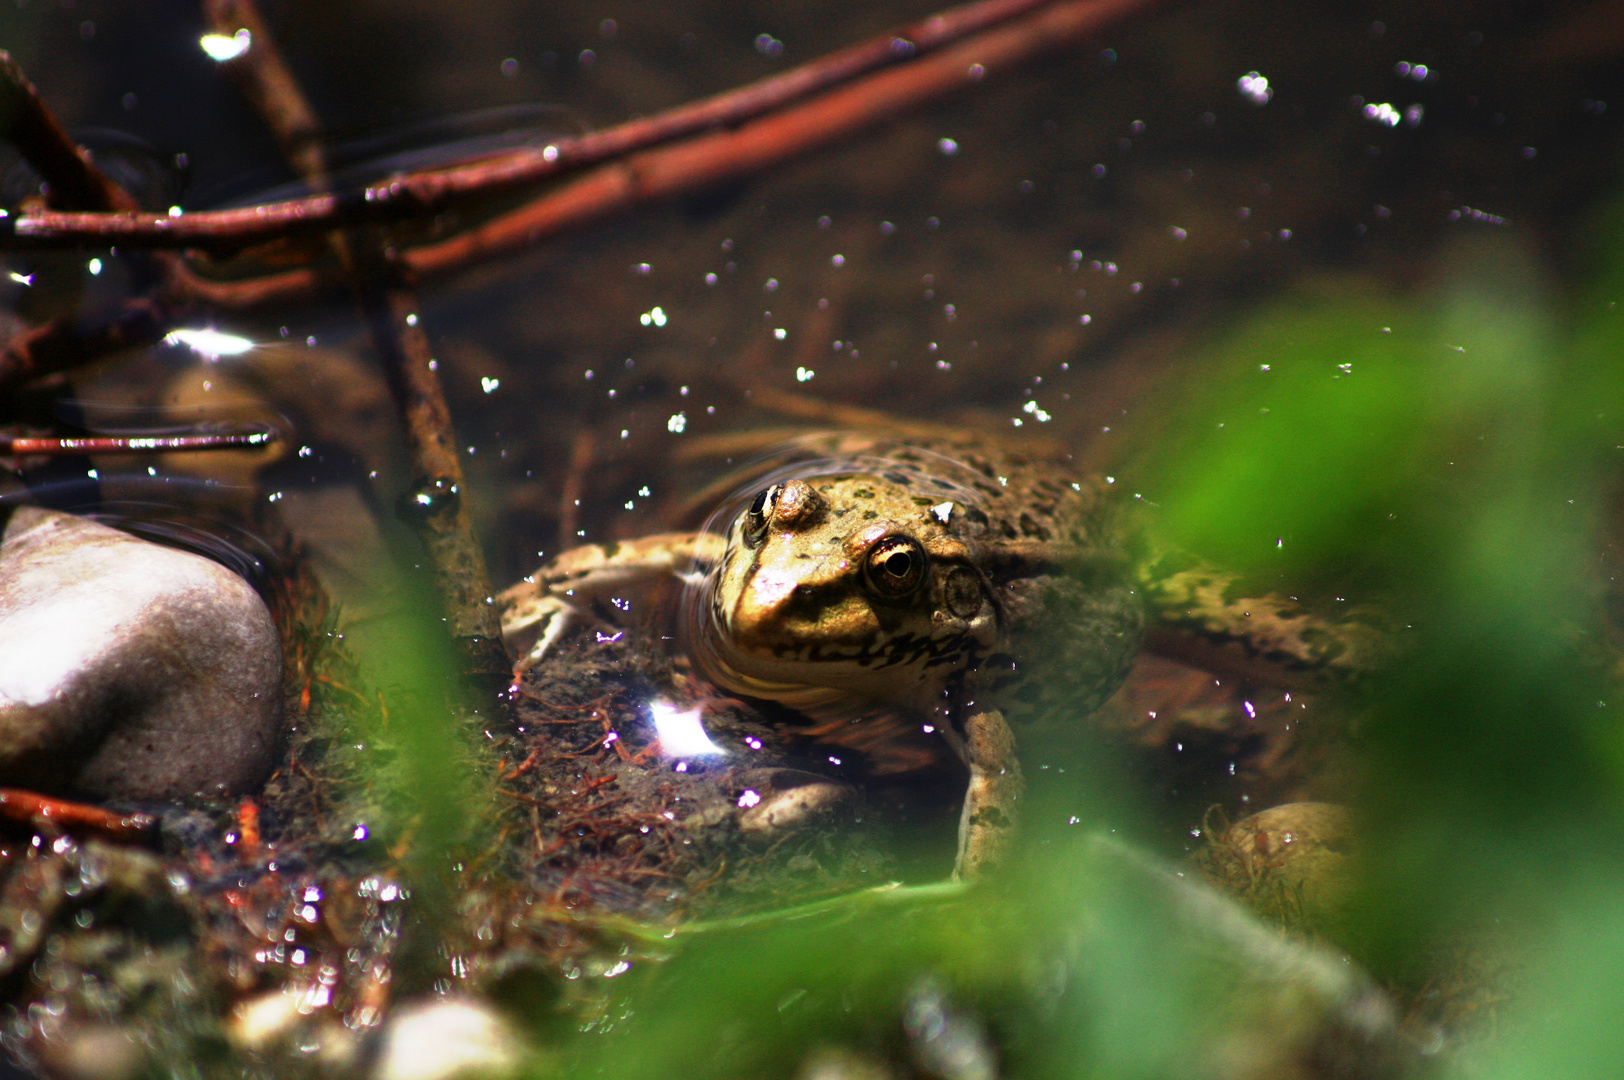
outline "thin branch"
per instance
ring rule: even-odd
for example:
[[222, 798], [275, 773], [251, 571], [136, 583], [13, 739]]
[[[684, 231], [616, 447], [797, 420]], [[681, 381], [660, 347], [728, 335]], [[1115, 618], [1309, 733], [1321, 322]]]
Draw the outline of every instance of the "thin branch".
[[[1072, 0], [1047, 6], [979, 4], [925, 20], [922, 27], [946, 26], [932, 41], [938, 46], [992, 24], [991, 11], [1012, 22], [1002, 29], [963, 40], [958, 46], [916, 59], [732, 131], [715, 132], [600, 167], [463, 235], [405, 251], [404, 268], [419, 277], [454, 271], [479, 260], [515, 250], [662, 199], [702, 190], [709, 184], [742, 178], [973, 84], [981, 72], [996, 75], [1030, 58], [1065, 49], [1118, 21], [1150, 9], [1160, 0]], [[246, 279], [222, 281], [189, 276], [175, 279], [172, 297], [140, 303], [165, 305], [174, 319], [188, 302], [235, 310], [311, 301], [342, 292], [343, 282], [332, 273], [304, 267]], [[10, 344], [0, 356], [0, 389], [124, 344], [146, 344], [164, 332], [149, 312], [130, 311], [121, 322], [157, 335], [120, 332], [85, 341], [70, 324], [44, 327]], [[621, 147], [641, 145], [625, 133], [642, 124], [670, 139], [683, 128], [662, 115], [583, 138], [624, 139]], [[735, 123], [749, 116], [744, 104], [762, 83], [685, 108], [703, 108], [733, 98]], [[872, 41], [778, 77], [781, 81], [821, 65], [855, 76], [836, 59], [875, 46]], [[503, 158], [453, 171], [471, 179], [480, 170], [512, 159]], [[572, 165], [586, 159], [578, 149], [570, 151]], [[802, 92], [828, 88], [824, 82]], [[258, 214], [262, 207], [234, 213]], [[281, 226], [266, 231], [281, 236]]]
[[265, 429], [245, 429], [229, 431], [199, 431], [183, 434], [152, 436], [98, 436], [82, 437], [0, 436], [0, 454], [14, 456], [42, 455], [47, 456], [93, 454], [101, 455], [200, 452], [263, 446], [278, 439], [276, 432]]
[[[574, 138], [563, 138], [544, 148], [519, 150], [461, 167], [410, 173], [375, 183], [356, 193], [318, 193], [307, 197], [240, 209], [173, 216], [137, 213], [85, 214], [49, 211], [29, 212], [0, 224], [5, 247], [51, 247], [101, 245], [184, 248], [226, 252], [271, 239], [371, 221], [397, 220], [437, 212], [453, 201], [516, 190], [557, 175], [713, 129], [735, 126], [816, 95], [882, 67], [907, 61], [1050, 5], [1054, 0], [979, 0], [826, 56], [783, 74], [664, 113]], [[240, 0], [224, 0], [220, 8], [240, 8]], [[299, 131], [297, 120], [288, 116], [289, 130]], [[1145, 6], [1146, 0], [1138, 0], [1127, 7]]]
[[254, 3], [239, 0], [205, 0], [205, 14], [214, 32], [231, 38], [237, 30], [248, 30], [249, 46], [242, 54], [224, 62], [222, 66], [235, 78], [236, 84], [271, 129], [289, 163], [302, 176], [309, 178], [325, 177], [326, 167], [319, 120], [302, 94]]
[[[1073, 0], [1044, 7], [1023, 19], [895, 69], [884, 71], [736, 130], [715, 132], [659, 149], [645, 151], [589, 171], [541, 197], [449, 239], [405, 250], [403, 261], [419, 277], [444, 274], [637, 209], [756, 174], [976, 84], [986, 74], [998, 74], [1038, 57], [1067, 49], [1109, 25], [1150, 9], [1161, 0]], [[327, 286], [316, 270], [303, 269], [233, 283], [207, 283], [208, 302], [237, 309], [312, 299]]]
[[89, 154], [71, 139], [44, 104], [37, 91], [8, 52], [0, 51], [0, 128], [0, 137], [15, 145], [46, 184], [48, 203], [71, 210], [108, 211], [136, 211], [138, 203], [92, 164]]
[[536, 200], [450, 239], [409, 250], [405, 259], [414, 270], [425, 275], [447, 272], [472, 262], [516, 251], [558, 234], [616, 216], [637, 207], [681, 197], [760, 172], [976, 84], [990, 71], [1006, 69], [1035, 57], [1064, 49], [1125, 15], [1148, 8], [1155, 0], [1075, 0], [1043, 7], [1027, 17], [901, 67], [887, 70], [736, 130], [717, 131], [670, 146], [643, 152], [593, 171]]
[[[462, 492], [465, 481], [449, 410], [412, 285], [379, 231], [367, 235], [331, 232], [330, 244], [349, 273], [400, 411], [417, 485], [403, 504], [429, 555], [443, 603], [450, 636], [462, 649], [460, 668], [465, 676], [497, 688], [509, 682], [511, 670], [501, 639], [487, 568]], [[254, 0], [208, 0], [208, 14], [216, 29], [228, 34], [240, 27], [250, 30], [249, 50], [232, 62], [231, 74], [272, 129], [285, 154], [314, 189], [324, 187], [328, 177], [318, 121], [260, 17]]]
[[59, 799], [16, 788], [0, 788], [0, 817], [39, 828], [99, 834], [110, 839], [142, 839], [151, 836], [157, 823], [153, 816], [142, 812], [120, 813], [92, 805]]

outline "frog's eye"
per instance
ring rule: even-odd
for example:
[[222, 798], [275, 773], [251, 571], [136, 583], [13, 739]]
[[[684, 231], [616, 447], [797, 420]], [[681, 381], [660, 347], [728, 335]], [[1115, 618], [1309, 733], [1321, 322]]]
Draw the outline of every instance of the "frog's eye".
[[865, 574], [868, 584], [877, 593], [888, 598], [901, 598], [914, 592], [923, 580], [926, 566], [926, 553], [918, 542], [906, 536], [889, 536], [882, 539], [872, 547], [864, 565]]
[[742, 519], [742, 536], [747, 546], [752, 547], [759, 545], [765, 536], [770, 515], [780, 490], [780, 485], [774, 485], [758, 492]]

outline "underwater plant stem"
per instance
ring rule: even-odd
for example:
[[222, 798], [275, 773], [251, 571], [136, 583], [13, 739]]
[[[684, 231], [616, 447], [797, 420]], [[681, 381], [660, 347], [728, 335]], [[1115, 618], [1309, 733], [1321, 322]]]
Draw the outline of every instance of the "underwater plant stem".
[[[252, 0], [205, 0], [204, 11], [213, 31], [229, 38], [240, 30], [248, 30], [250, 46], [239, 55], [221, 64], [272, 131], [286, 159], [301, 176], [314, 180], [327, 174], [319, 121], [299, 87], [258, 10]], [[326, 184], [314, 184], [319, 191]]]
[[[27, 212], [9, 221], [4, 247], [57, 247], [115, 243], [128, 247], [192, 248], [225, 252], [295, 233], [430, 215], [457, 201], [521, 189], [564, 173], [626, 157], [653, 147], [698, 136], [699, 157], [716, 160], [687, 182], [701, 184], [752, 171], [977, 81], [981, 72], [1068, 45], [1126, 15], [1149, 8], [1156, 0], [978, 0], [842, 50], [772, 78], [616, 127], [451, 168], [424, 170], [389, 178], [357, 192], [329, 192], [247, 208], [174, 216], [146, 213], [69, 213], [47, 210]], [[813, 109], [802, 122], [834, 122], [832, 130], [760, 162], [750, 152], [761, 140], [728, 141], [736, 128], [803, 102], [816, 103], [837, 87], [850, 91], [837, 108]], [[920, 69], [927, 73], [899, 82], [874, 82], [873, 75]], [[724, 164], [728, 153], [745, 155], [733, 168]], [[237, 8], [242, 0], [220, 0]], [[721, 136], [720, 147], [706, 141]]]
[[[512, 673], [503, 647], [487, 569], [470, 515], [460, 495], [465, 482], [449, 409], [428, 338], [419, 318], [417, 294], [381, 232], [332, 231], [329, 244], [349, 273], [400, 413], [417, 487], [407, 495], [414, 511], [408, 515], [428, 553], [442, 601], [449, 635], [462, 651], [458, 659], [463, 676], [477, 683], [504, 686]], [[236, 82], [273, 132], [289, 162], [318, 192], [327, 186], [328, 174], [319, 121], [282, 57], [253, 0], [206, 0], [207, 13], [216, 31], [228, 35], [243, 27], [251, 34], [251, 46], [230, 64]]]
[[71, 139], [46, 106], [37, 91], [10, 54], [0, 50], [0, 137], [13, 144], [44, 181], [48, 205], [69, 210], [98, 211], [137, 211], [138, 203], [93, 164], [88, 153]]
[[429, 341], [420, 321], [416, 293], [403, 278], [400, 267], [380, 252], [380, 259], [362, 261], [361, 305], [402, 417], [419, 498], [418, 511], [410, 516], [429, 554], [444, 607], [450, 637], [463, 650], [459, 660], [464, 675], [477, 684], [506, 685], [512, 669], [502, 645], [496, 607], [492, 604], [489, 574], [462, 491], [465, 481], [450, 414]]

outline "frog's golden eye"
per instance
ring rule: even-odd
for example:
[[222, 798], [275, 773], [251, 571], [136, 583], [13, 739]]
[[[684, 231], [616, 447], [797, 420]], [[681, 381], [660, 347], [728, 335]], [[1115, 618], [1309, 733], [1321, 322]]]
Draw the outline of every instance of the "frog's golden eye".
[[780, 490], [780, 485], [774, 485], [758, 492], [742, 519], [742, 536], [746, 545], [753, 548], [761, 543], [767, 531], [768, 521]]
[[881, 539], [871, 548], [864, 565], [865, 576], [871, 589], [883, 597], [900, 598], [913, 593], [924, 579], [927, 555], [918, 541], [905, 536], [893, 535]]

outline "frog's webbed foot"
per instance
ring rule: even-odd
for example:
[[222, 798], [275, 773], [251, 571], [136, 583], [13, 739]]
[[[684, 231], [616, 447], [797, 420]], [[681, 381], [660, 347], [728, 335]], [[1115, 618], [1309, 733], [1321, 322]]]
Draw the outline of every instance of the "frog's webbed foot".
[[658, 534], [627, 541], [582, 546], [565, 552], [497, 597], [504, 641], [519, 657], [515, 665], [515, 676], [538, 663], [572, 625], [580, 621], [606, 623], [593, 609], [595, 602], [619, 600], [618, 594], [638, 591], [658, 580], [705, 572], [725, 548], [725, 538], [709, 533]]
[[[562, 597], [538, 591], [539, 587], [526, 582], [504, 592], [498, 599], [505, 600], [502, 616], [503, 641], [520, 653], [514, 664], [515, 678], [538, 663], [558, 641], [569, 627], [579, 621], [601, 621], [591, 610], [572, 603]], [[530, 585], [523, 596], [511, 595], [526, 585]]]
[[1016, 754], [1014, 736], [1002, 713], [996, 709], [971, 714], [965, 721], [962, 748], [957, 747], [969, 768], [970, 778], [960, 822], [958, 850], [953, 876], [955, 880], [973, 880], [984, 875], [1006, 859], [1013, 847], [1018, 817], [1018, 804], [1024, 793], [1024, 783]]

